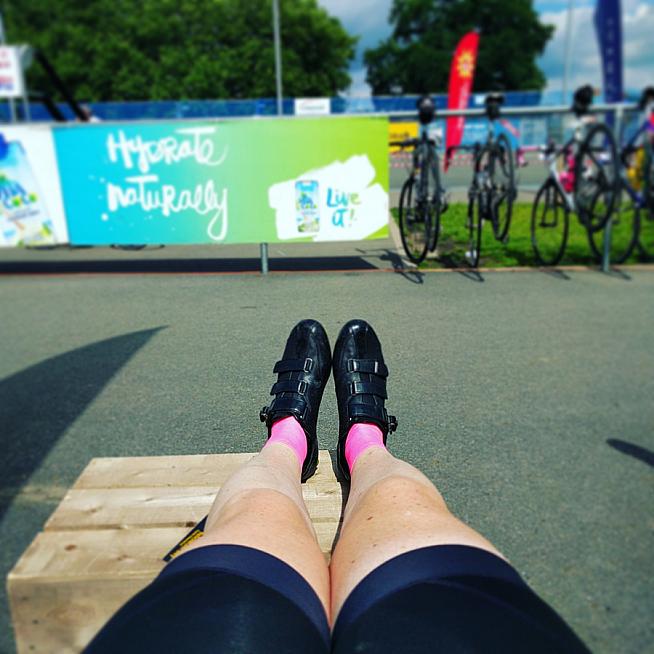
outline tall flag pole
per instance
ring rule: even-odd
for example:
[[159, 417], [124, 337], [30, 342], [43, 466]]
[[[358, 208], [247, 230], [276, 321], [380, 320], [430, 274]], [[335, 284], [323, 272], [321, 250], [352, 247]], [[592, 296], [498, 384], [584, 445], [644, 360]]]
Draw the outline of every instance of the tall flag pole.
[[568, 102], [568, 83], [570, 76], [571, 54], [571, 42], [574, 7], [574, 0], [569, 0], [566, 18], [566, 22], [564, 48], [564, 66], [562, 88], [562, 103], [564, 104]]
[[623, 58], [622, 35], [622, 24], [620, 0], [597, 0], [594, 21], [598, 39], [602, 63], [603, 83], [604, 98], [607, 103], [623, 101]]
[[[463, 35], [457, 46], [451, 64], [448, 94], [448, 110], [454, 110], [467, 108], [474, 77], [479, 40], [479, 34], [476, 30]], [[465, 123], [465, 116], [448, 117], [446, 129], [446, 153], [450, 147], [459, 145], [462, 139]], [[445, 170], [449, 165], [449, 158], [445, 156]]]

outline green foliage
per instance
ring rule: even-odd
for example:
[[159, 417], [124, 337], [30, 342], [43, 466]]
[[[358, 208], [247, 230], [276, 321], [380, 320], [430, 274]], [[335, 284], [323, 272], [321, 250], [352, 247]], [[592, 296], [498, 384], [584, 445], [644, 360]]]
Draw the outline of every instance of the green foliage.
[[396, 85], [405, 93], [446, 92], [452, 55], [460, 38], [469, 31], [477, 27], [481, 33], [474, 87], [480, 90], [503, 88], [510, 90], [542, 89], [547, 81], [534, 61], [543, 51], [553, 32], [553, 27], [540, 24], [531, 0], [405, 0], [393, 0], [390, 19], [395, 28], [391, 37], [375, 48], [366, 51], [364, 56], [368, 71], [367, 80], [376, 94], [389, 94]]
[[[271, 0], [5, 0], [2, 9], [10, 42], [26, 42], [42, 50], [77, 97], [88, 101], [271, 97], [275, 95], [274, 51]], [[348, 64], [354, 55], [356, 39], [348, 35], [338, 20], [332, 17], [313, 0], [280, 0], [283, 80], [284, 94], [288, 96], [326, 96], [335, 94], [349, 85]], [[28, 75], [28, 82], [35, 88], [49, 88], [44, 74], [35, 65]]]

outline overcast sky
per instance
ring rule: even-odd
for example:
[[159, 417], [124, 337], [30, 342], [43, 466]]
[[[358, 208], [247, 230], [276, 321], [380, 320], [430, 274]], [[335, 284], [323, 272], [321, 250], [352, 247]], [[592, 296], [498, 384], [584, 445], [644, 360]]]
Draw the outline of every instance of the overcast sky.
[[[365, 71], [362, 58], [364, 50], [374, 46], [390, 34], [391, 27], [387, 21], [392, 0], [318, 0], [331, 14], [339, 18], [347, 30], [352, 34], [360, 36], [357, 57], [350, 70], [353, 81], [350, 93], [357, 95], [369, 95], [369, 88], [365, 83]], [[654, 0], [622, 0], [624, 53], [625, 61], [625, 88], [636, 90], [646, 85], [654, 85]], [[596, 35], [592, 19], [596, 0], [574, 0], [571, 52], [570, 89], [585, 82], [601, 88], [601, 73]], [[548, 79], [548, 89], [555, 90], [561, 89], [563, 69], [564, 34], [568, 4], [568, 0], [537, 0], [534, 4], [542, 22], [556, 26], [556, 32], [538, 63]], [[483, 47], [483, 37], [479, 47]]]

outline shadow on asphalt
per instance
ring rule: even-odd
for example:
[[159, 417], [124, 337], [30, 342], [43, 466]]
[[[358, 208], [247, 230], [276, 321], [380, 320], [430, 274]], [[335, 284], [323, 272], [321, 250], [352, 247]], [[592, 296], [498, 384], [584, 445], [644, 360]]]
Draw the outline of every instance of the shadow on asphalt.
[[556, 269], [543, 269], [543, 272], [547, 275], [555, 278], [564, 280], [568, 281], [572, 278], [564, 271]]
[[0, 487], [0, 520], [22, 487], [61, 437], [119, 370], [164, 326], [153, 329], [139, 331], [100, 341], [43, 361], [0, 381], [0, 446], [4, 463]]
[[643, 462], [650, 466], [654, 467], [654, 452], [647, 449], [619, 439], [607, 439], [607, 444], [621, 453], [626, 454]]
[[619, 278], [624, 280], [625, 281], [632, 281], [632, 277], [627, 273], [621, 270], [614, 268], [610, 268], [608, 275]]
[[[400, 274], [407, 280], [417, 284], [424, 284], [425, 274], [417, 269], [407, 267], [406, 263], [402, 257], [396, 252], [385, 250], [385, 254], [378, 257], [383, 261], [389, 261], [393, 267], [394, 271]], [[457, 272], [464, 277], [477, 282], [484, 282], [484, 278], [480, 272], [472, 268], [464, 269], [459, 269], [463, 266], [467, 267], [467, 264], [463, 264], [459, 261], [446, 257], [441, 257], [440, 261], [444, 264], [446, 268], [458, 268]]]
[[465, 258], [459, 258], [453, 255], [445, 254], [440, 257], [440, 261], [444, 264], [445, 267], [458, 269], [458, 273], [462, 276], [473, 281], [481, 283], [485, 281], [481, 273], [473, 268], [470, 268]]
[[424, 274], [416, 269], [408, 267], [405, 262], [399, 254], [390, 250], [384, 250], [385, 254], [381, 255], [380, 258], [383, 261], [388, 261], [392, 266], [394, 271], [399, 274], [412, 283], [420, 284], [424, 284]]
[[[10, 261], [0, 262], [0, 274], [55, 274], [78, 273], [198, 273], [261, 272], [261, 262], [259, 258], [242, 258], [226, 259], [148, 259], [65, 261]], [[343, 270], [373, 270], [378, 268], [361, 257], [353, 256], [341, 257], [309, 257], [287, 258], [269, 257], [269, 271], [320, 271]]]

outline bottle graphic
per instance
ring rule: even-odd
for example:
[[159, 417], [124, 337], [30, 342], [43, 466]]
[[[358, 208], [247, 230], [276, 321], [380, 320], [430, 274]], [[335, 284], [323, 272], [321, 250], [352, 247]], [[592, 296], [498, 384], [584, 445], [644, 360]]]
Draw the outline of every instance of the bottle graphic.
[[21, 143], [17, 141], [7, 142], [0, 132], [0, 245], [7, 245], [11, 246], [51, 244], [55, 242], [54, 226], [49, 216], [24, 149]]
[[319, 200], [319, 189], [318, 182], [313, 180], [299, 180], [295, 182], [295, 198], [296, 220], [297, 229], [299, 233], [308, 235], [318, 233], [320, 225]]

